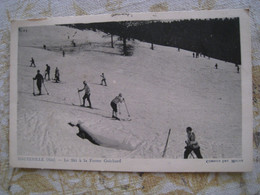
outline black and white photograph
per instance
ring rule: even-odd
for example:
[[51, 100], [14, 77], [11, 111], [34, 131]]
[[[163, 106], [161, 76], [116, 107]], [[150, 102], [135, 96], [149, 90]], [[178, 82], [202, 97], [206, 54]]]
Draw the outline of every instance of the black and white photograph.
[[164, 171], [169, 172], [208, 171], [240, 171], [242, 166], [250, 170], [252, 143], [250, 139], [252, 114], [251, 101], [251, 83], [250, 39], [246, 22], [246, 11], [227, 12], [209, 11], [190, 13], [161, 14], [157, 13], [115, 16], [67, 18], [24, 21], [17, 21], [12, 27], [11, 64], [11, 138], [11, 157], [13, 166], [31, 168], [77, 169], [89, 170], [122, 171]]

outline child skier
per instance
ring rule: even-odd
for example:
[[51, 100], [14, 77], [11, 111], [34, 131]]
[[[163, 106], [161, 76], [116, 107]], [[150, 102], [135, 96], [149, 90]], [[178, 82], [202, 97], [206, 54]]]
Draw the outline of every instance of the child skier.
[[81, 89], [77, 91], [80, 92], [84, 90], [85, 90], [85, 94], [82, 99], [83, 99], [83, 104], [81, 106], [85, 107], [85, 100], [86, 98], [89, 104], [89, 108], [93, 108], [92, 107], [90, 99], [90, 90], [89, 86], [88, 86], [86, 81], [83, 81], [84, 87]]
[[111, 102], [110, 104], [113, 110], [112, 111], [112, 118], [119, 119], [117, 116], [117, 104], [120, 103], [124, 102], [124, 98], [123, 98], [121, 93], [119, 93], [119, 95], [114, 98]]
[[100, 75], [102, 79], [101, 82], [100, 86], [101, 84], [102, 86], [104, 81], [104, 85], [107, 86], [106, 79], [104, 75], [104, 73], [103, 73]]
[[36, 75], [33, 79], [34, 80], [36, 80], [38, 89], [39, 91], [39, 95], [41, 95], [41, 88], [42, 84], [44, 81], [43, 77], [40, 73], [40, 70], [37, 70], [37, 74]]
[[197, 141], [195, 141], [195, 135], [193, 131], [192, 133], [192, 129], [191, 127], [187, 127], [186, 129], [187, 135], [187, 140], [184, 142], [188, 145], [185, 147], [184, 158], [185, 159], [187, 159], [189, 155], [193, 150], [195, 154], [196, 154], [197, 158], [202, 158], [202, 156], [200, 152], [200, 147]]

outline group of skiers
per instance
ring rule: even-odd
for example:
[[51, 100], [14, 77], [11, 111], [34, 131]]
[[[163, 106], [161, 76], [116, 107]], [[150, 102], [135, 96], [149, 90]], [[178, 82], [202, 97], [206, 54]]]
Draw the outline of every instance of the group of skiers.
[[[37, 81], [36, 82], [39, 93], [38, 95], [41, 95], [42, 93], [41, 88], [42, 90], [42, 84], [44, 84], [44, 80], [50, 80], [50, 72], [51, 68], [47, 63], [44, 77], [43, 76], [40, 72], [40, 70], [37, 70], [37, 75], [32, 79]], [[78, 93], [82, 91], [84, 91], [84, 96], [82, 97], [83, 103], [81, 106], [85, 107], [85, 104], [87, 98], [87, 100], [89, 105], [87, 106], [90, 108], [92, 108], [92, 106], [90, 98], [91, 92], [90, 94], [90, 89], [86, 81], [83, 81], [83, 85], [84, 85], [82, 89], [78, 89]], [[122, 97], [122, 93], [118, 93], [120, 94], [114, 98], [111, 102], [110, 104], [112, 108], [112, 118], [119, 119], [117, 115], [118, 110], [117, 107], [118, 103], [120, 103], [124, 102], [124, 98]], [[55, 73], [55, 82], [59, 82], [60, 80], [60, 75], [59, 70], [56, 66]], [[101, 81], [100, 85], [108, 86], [107, 85], [106, 79], [104, 74], [105, 73], [103, 73], [99, 76], [101, 77]], [[35, 66], [34, 60], [33, 57], [31, 61]]]
[[[38, 95], [39, 95], [43, 94], [41, 92], [42, 85], [44, 82], [44, 80], [50, 80], [50, 72], [51, 68], [47, 63], [46, 66], [44, 77], [43, 76], [40, 72], [40, 70], [37, 70], [37, 74], [36, 75], [33, 79], [34, 80], [36, 80], [36, 82], [39, 93]], [[59, 70], [56, 66], [55, 73], [55, 79], [52, 79], [56, 81], [54, 82], [59, 82], [60, 80], [60, 75]], [[35, 62], [33, 58], [31, 58], [31, 63], [30, 67], [36, 67]]]
[[[117, 115], [118, 109], [117, 105], [119, 104], [117, 103], [123, 103], [125, 101], [123, 97], [122, 98], [122, 93], [118, 93], [120, 94], [114, 98], [110, 103], [110, 105], [112, 109], [112, 118], [119, 119]], [[92, 106], [90, 98], [91, 92], [90, 94], [90, 89], [86, 81], [83, 81], [83, 85], [84, 85], [82, 89], [78, 89], [78, 93], [82, 91], [84, 91], [84, 96], [82, 97], [83, 103], [81, 106], [85, 107], [85, 100], [87, 99], [89, 106], [87, 107], [92, 108]], [[103, 85], [103, 82], [105, 86], [107, 86], [106, 79], [104, 75], [104, 73], [103, 73], [99, 76], [101, 76], [101, 84], [99, 85]]]
[[[194, 152], [197, 157], [198, 158], [202, 158], [201, 152], [200, 151], [200, 147], [198, 143], [195, 139], [195, 135], [191, 127], [187, 127], [186, 130], [187, 135], [187, 139], [185, 142], [186, 144], [184, 154], [184, 159], [187, 159], [190, 154], [194, 159], [193, 152]], [[33, 80], [36, 80], [38, 91], [39, 89], [39, 95], [43, 94], [41, 93], [42, 83], [44, 86], [44, 80], [50, 80], [50, 72], [51, 68], [47, 63], [44, 78], [38, 69], [37, 73]], [[125, 101], [122, 95], [122, 93], [119, 93], [110, 103], [110, 105], [112, 109], [112, 118], [114, 118], [120, 120], [117, 115], [118, 111], [118, 105], [119, 103], [123, 103]], [[82, 97], [83, 103], [81, 106], [85, 107], [86, 98], [87, 99], [89, 106], [87, 107], [92, 108], [90, 97], [91, 94], [90, 89], [86, 81], [83, 81], [83, 87], [82, 89], [78, 89], [78, 93], [84, 91], [84, 96]], [[59, 82], [60, 80], [60, 75], [59, 70], [56, 66], [55, 73], [55, 82]], [[103, 73], [99, 76], [101, 77], [101, 81], [100, 85], [108, 86], [107, 85], [106, 79], [104, 74], [105, 73]], [[30, 67], [36, 67], [35, 62], [33, 58], [31, 58], [31, 63]], [[63, 50], [63, 57], [65, 56], [65, 52]], [[216, 63], [215, 67], [217, 70], [218, 66]], [[198, 57], [198, 54], [196, 54], [196, 57]]]

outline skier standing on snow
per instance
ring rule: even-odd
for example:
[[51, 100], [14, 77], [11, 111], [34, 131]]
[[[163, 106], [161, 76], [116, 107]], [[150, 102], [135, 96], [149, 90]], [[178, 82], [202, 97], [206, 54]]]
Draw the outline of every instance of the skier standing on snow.
[[100, 75], [102, 79], [101, 82], [100, 86], [101, 84], [102, 86], [104, 81], [104, 85], [107, 86], [106, 79], [104, 75], [104, 73], [103, 73]]
[[33, 58], [33, 56], [31, 59], [31, 63], [30, 67], [33, 67], [31, 66], [36, 67], [35, 62]]
[[111, 102], [110, 104], [113, 110], [112, 113], [112, 118], [114, 118], [118, 119], [117, 114], [117, 105], [118, 103], [122, 103], [124, 100], [125, 102], [124, 98], [123, 98], [121, 93], [119, 93], [119, 95], [114, 98]]
[[240, 71], [240, 68], [238, 64], [237, 66], [237, 73], [241, 72]]
[[86, 98], [89, 104], [89, 108], [93, 108], [92, 107], [90, 99], [90, 93], [91, 95], [90, 90], [89, 86], [88, 86], [86, 81], [83, 81], [84, 87], [83, 88], [78, 90], [78, 92], [80, 92], [84, 90], [85, 90], [85, 94], [82, 99], [83, 99], [83, 104], [80, 106], [85, 106], [85, 100]]
[[59, 70], [56, 66], [55, 73], [55, 81], [58, 82], [60, 81], [60, 75]]
[[218, 68], [218, 64], [216, 62], [215, 67], [217, 70]]
[[185, 147], [184, 158], [185, 159], [187, 159], [189, 155], [193, 150], [195, 154], [196, 154], [197, 158], [203, 158], [200, 152], [200, 147], [198, 143], [195, 139], [195, 135], [193, 131], [192, 133], [192, 129], [191, 127], [187, 127], [186, 129], [187, 135], [187, 140], [184, 142], [188, 145]]
[[36, 75], [33, 79], [34, 80], [36, 80], [38, 89], [39, 91], [39, 95], [41, 95], [41, 88], [42, 84], [44, 81], [43, 77], [40, 73], [40, 70], [37, 70], [37, 74]]
[[50, 66], [47, 64], [46, 64], [45, 77], [44, 77], [46, 81], [46, 76], [48, 76], [48, 80], [50, 80]]

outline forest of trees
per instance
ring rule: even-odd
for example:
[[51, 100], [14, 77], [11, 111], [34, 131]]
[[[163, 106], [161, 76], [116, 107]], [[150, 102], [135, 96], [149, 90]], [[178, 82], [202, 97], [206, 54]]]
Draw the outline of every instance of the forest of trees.
[[205, 19], [170, 21], [135, 21], [115, 22], [82, 24], [71, 24], [65, 25], [82, 30], [92, 30], [94, 31], [99, 30], [110, 35], [111, 35], [111, 47], [113, 47], [113, 35], [119, 36], [123, 42], [123, 54], [127, 55], [127, 40], [131, 39], [135, 39], [146, 42], [151, 43], [151, 47], [153, 50], [153, 44], [155, 44], [174, 47], [191, 51], [207, 56], [241, 65], [239, 18], [224, 18], [222, 19]]

